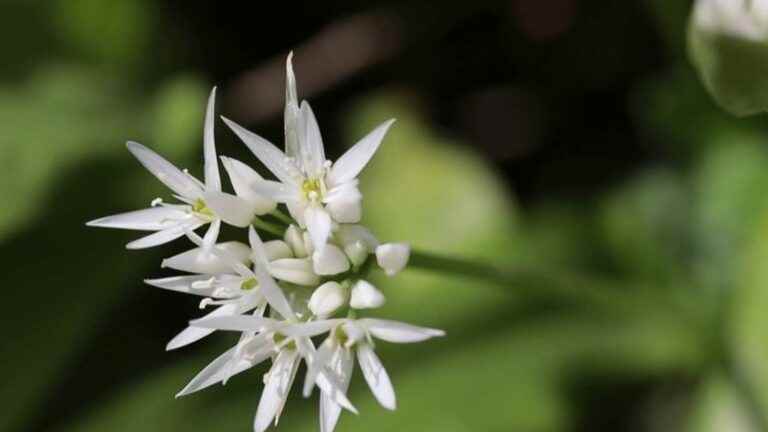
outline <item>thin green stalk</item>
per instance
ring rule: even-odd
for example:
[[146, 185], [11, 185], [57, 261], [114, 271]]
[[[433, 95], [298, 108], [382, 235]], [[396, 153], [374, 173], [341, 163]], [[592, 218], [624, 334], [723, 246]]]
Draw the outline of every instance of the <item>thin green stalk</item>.
[[601, 279], [563, 271], [559, 269], [547, 269], [528, 266], [510, 266], [502, 267], [487, 263], [478, 262], [418, 251], [412, 251], [408, 267], [422, 269], [455, 276], [473, 278], [487, 282], [491, 285], [506, 289], [532, 299], [566, 301], [620, 314], [631, 310], [637, 312], [664, 310], [687, 317], [697, 324], [701, 324], [700, 313], [689, 305], [682, 304], [664, 293], [644, 287], [630, 286], [626, 283]]
[[282, 212], [280, 209], [276, 208], [276, 209], [269, 213], [273, 216], [279, 220], [287, 225], [294, 223], [293, 219], [289, 216]]
[[252, 224], [254, 227], [277, 236], [281, 238], [284, 234], [284, 229], [274, 224], [265, 221], [257, 217], [255, 217], [252, 222]]

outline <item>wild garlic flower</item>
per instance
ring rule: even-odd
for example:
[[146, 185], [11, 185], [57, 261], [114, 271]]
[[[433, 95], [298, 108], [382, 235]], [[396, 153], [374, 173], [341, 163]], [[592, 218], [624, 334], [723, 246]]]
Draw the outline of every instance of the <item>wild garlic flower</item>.
[[300, 226], [308, 229], [315, 250], [314, 261], [322, 261], [326, 251], [325, 246], [336, 223], [359, 223], [362, 213], [362, 195], [359, 190], [357, 176], [367, 164], [377, 150], [394, 119], [386, 121], [360, 140], [334, 163], [326, 159], [321, 133], [313, 111], [306, 101], [298, 102], [295, 78], [290, 55], [286, 63], [286, 98], [284, 123], [285, 133], [285, 153], [265, 139], [249, 131], [227, 118], [222, 118], [225, 122], [279, 181], [267, 181], [260, 184], [260, 191], [271, 199], [286, 205], [291, 215]]
[[[272, 361], [254, 418], [254, 432], [263, 432], [280, 418], [301, 362], [307, 369], [302, 392], [307, 398], [317, 386], [320, 390], [320, 431], [332, 432], [343, 409], [358, 413], [347, 396], [355, 357], [374, 396], [386, 409], [396, 409], [395, 395], [391, 380], [374, 350], [374, 339], [397, 343], [419, 342], [445, 334], [439, 330], [363, 316], [386, 304], [386, 294], [371, 282], [377, 268], [390, 277], [402, 271], [408, 263], [411, 248], [405, 243], [382, 243], [361, 223], [362, 197], [356, 179], [378, 148], [392, 121], [380, 125], [333, 163], [326, 159], [318, 124], [307, 102], [299, 104], [290, 55], [286, 63], [285, 154], [267, 141], [228, 120], [224, 120], [279, 181], [266, 180], [245, 163], [226, 157], [220, 157], [235, 193], [222, 190], [214, 141], [214, 90], [210, 96], [205, 118], [204, 137], [205, 182], [199, 181], [142, 145], [128, 142], [128, 148], [150, 172], [173, 191], [180, 204], [166, 204], [157, 198], [151, 208], [100, 219], [87, 223], [91, 226], [156, 231], [127, 245], [130, 249], [154, 246], [186, 236], [196, 247], [163, 260], [161, 266], [184, 274], [145, 280], [151, 286], [202, 297], [199, 308], [216, 307], [203, 317], [193, 320], [166, 345], [169, 351], [193, 343], [218, 330], [240, 334], [236, 344], [205, 367], [176, 396], [184, 396], [229, 379], [265, 361]], [[247, 241], [217, 241], [222, 223], [248, 229]], [[194, 231], [204, 225], [211, 225], [202, 237]], [[259, 229], [270, 236], [263, 241]]]

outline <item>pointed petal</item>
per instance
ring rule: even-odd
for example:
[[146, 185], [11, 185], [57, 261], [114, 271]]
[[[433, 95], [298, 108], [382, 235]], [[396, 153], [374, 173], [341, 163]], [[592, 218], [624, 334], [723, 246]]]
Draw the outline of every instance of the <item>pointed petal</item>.
[[233, 360], [233, 355], [236, 348], [234, 347], [219, 356], [209, 364], [190, 381], [181, 391], [176, 394], [176, 398], [181, 397], [206, 388], [221, 381], [225, 378], [229, 363]]
[[265, 195], [259, 193], [253, 186], [265, 180], [258, 173], [242, 162], [234, 159], [221, 156], [220, 158], [227, 172], [236, 195], [250, 202], [254, 207], [256, 214], [265, 214], [275, 209], [276, 203]]
[[272, 277], [268, 275], [264, 269], [257, 267], [255, 273], [257, 279], [259, 283], [259, 287], [267, 302], [285, 319], [292, 319], [296, 317], [286, 297], [282, 290], [277, 284]]
[[393, 411], [396, 407], [395, 393], [387, 373], [381, 362], [370, 345], [362, 343], [357, 345], [357, 352], [358, 360], [365, 379], [375, 397], [383, 407]]
[[213, 287], [202, 289], [194, 289], [191, 287], [194, 282], [204, 282], [212, 279], [212, 275], [189, 275], [187, 276], [177, 276], [155, 279], [145, 279], [144, 282], [152, 286], [164, 289], [185, 293], [203, 296], [207, 297], [212, 295], [215, 287]]
[[217, 242], [221, 226], [221, 219], [215, 219], [210, 225], [204, 236], [203, 241], [203, 250], [210, 251], [211, 249]]
[[[213, 274], [224, 273], [230, 273], [233, 269], [231, 263], [227, 260], [221, 257], [213, 250], [206, 251], [204, 248], [198, 247], [166, 259], [162, 263], [162, 267], [170, 268], [191, 273]], [[217, 244], [213, 249], [222, 250], [240, 263], [244, 263], [249, 262], [251, 251], [247, 245], [234, 241]]]
[[268, 428], [276, 416], [278, 416], [287, 398], [290, 387], [299, 358], [297, 350], [282, 350], [278, 355], [269, 373], [266, 384], [261, 396], [254, 421], [254, 432], [262, 432]]
[[203, 225], [204, 224], [196, 219], [193, 219], [188, 222], [179, 223], [173, 226], [125, 244], [127, 249], [141, 249], [148, 248], [164, 244], [183, 236], [187, 230], [191, 231]]
[[263, 267], [267, 266], [269, 262], [266, 250], [264, 244], [255, 228], [251, 225], [249, 228], [249, 242], [254, 260], [255, 263]]
[[299, 143], [302, 165], [305, 173], [311, 178], [319, 178], [322, 174], [325, 161], [325, 156], [323, 142], [318, 123], [310, 106], [305, 100], [301, 104], [300, 120], [302, 128]]
[[317, 375], [323, 367], [330, 365], [336, 346], [332, 336], [328, 336], [315, 352], [312, 361], [307, 361], [307, 365], [305, 379], [302, 393], [305, 398], [309, 397], [316, 383]]
[[269, 318], [265, 318], [248, 315], [237, 315], [221, 316], [217, 315], [215, 316], [208, 316], [195, 320], [190, 321], [190, 326], [203, 329], [248, 332], [259, 332], [266, 328], [274, 327], [275, 321]]
[[215, 139], [215, 127], [214, 123], [215, 119], [215, 106], [216, 86], [211, 91], [208, 101], [205, 118], [204, 131], [204, 169], [206, 189], [210, 190], [221, 191], [221, 183], [217, 157], [216, 158]]
[[329, 174], [329, 183], [336, 185], [352, 180], [357, 177], [378, 149], [386, 133], [395, 120], [391, 119], [380, 125], [359, 141], [335, 162]]
[[209, 208], [218, 216], [228, 224], [238, 227], [247, 227], [252, 221], [255, 215], [255, 209], [253, 205], [244, 199], [224, 192], [216, 191], [209, 191], [204, 194], [204, 199]]
[[397, 343], [410, 343], [423, 341], [433, 337], [438, 337], [445, 336], [445, 332], [441, 330], [437, 329], [416, 326], [401, 322], [389, 320], [368, 318], [358, 320], [376, 338], [390, 342]]
[[266, 180], [261, 180], [261, 181], [253, 183], [253, 190], [260, 195], [279, 203], [286, 203], [292, 201], [297, 201], [301, 195], [296, 186], [274, 181]]
[[286, 62], [286, 96], [284, 114], [284, 125], [286, 154], [290, 157], [297, 157], [299, 152], [298, 150], [299, 108], [296, 85], [296, 79], [294, 73], [292, 62], [293, 52], [288, 55]]
[[172, 207], [158, 206], [119, 214], [100, 218], [86, 223], [86, 226], [135, 230], [154, 231], [162, 230], [176, 225], [181, 221], [189, 219], [189, 215], [181, 209]]
[[177, 194], [192, 199], [196, 199], [202, 197], [202, 188], [187, 175], [165, 159], [156, 153], [144, 146], [136, 142], [128, 141], [127, 146], [128, 150], [136, 157], [143, 166], [168, 187]]
[[263, 138], [251, 132], [234, 122], [222, 116], [223, 120], [265, 166], [268, 169], [281, 181], [285, 183], [295, 183], [287, 168], [286, 163], [286, 155], [271, 143]]
[[[334, 353], [331, 363], [331, 370], [341, 377], [340, 388], [344, 393], [348, 390], [354, 365], [352, 355], [350, 351], [339, 346]], [[320, 402], [320, 428], [321, 432], [332, 432], [337, 424], [342, 408], [339, 404], [335, 402], [331, 396], [326, 393], [321, 393]]]
[[313, 337], [325, 333], [343, 323], [344, 319], [328, 319], [326, 320], [312, 321], [300, 323], [287, 324], [280, 327], [280, 332], [287, 336], [296, 337]]
[[[215, 331], [215, 329], [188, 326], [188, 327], [175, 336], [166, 346], [166, 350], [170, 351], [193, 343], [209, 335]], [[237, 310], [237, 305], [233, 303], [221, 306], [205, 316], [207, 318], [219, 317], [234, 314]]]
[[313, 243], [315, 251], [322, 250], [325, 245], [326, 244], [331, 231], [331, 219], [328, 213], [323, 208], [314, 205], [310, 205], [306, 209], [304, 213], [305, 222]]

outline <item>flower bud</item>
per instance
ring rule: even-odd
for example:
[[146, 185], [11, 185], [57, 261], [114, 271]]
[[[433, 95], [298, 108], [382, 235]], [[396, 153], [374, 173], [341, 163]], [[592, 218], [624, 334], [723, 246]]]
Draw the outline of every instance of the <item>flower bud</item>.
[[377, 247], [376, 250], [377, 263], [385, 272], [389, 276], [393, 276], [402, 270], [407, 264], [410, 254], [410, 246], [405, 243], [387, 243]]
[[304, 231], [302, 236], [304, 244], [304, 247], [308, 256], [312, 255], [314, 252], [314, 244], [312, 241], [311, 237], [308, 232], [309, 231]]
[[[206, 251], [201, 248], [196, 248], [168, 258], [162, 261], [161, 266], [167, 268], [194, 273], [212, 274], [223, 273], [227, 273], [231, 271], [231, 264], [217, 255], [210, 251]], [[246, 263], [250, 260], [251, 250], [249, 246], [239, 242], [234, 241], [230, 242], [220, 243], [215, 246], [225, 251], [238, 262]]]
[[305, 258], [301, 259], [295, 258], [284, 258], [273, 261], [269, 264], [269, 273], [274, 277], [281, 280], [299, 285], [309, 286], [316, 285], [319, 281], [319, 277], [313, 272], [311, 260]]
[[336, 236], [343, 247], [344, 251], [347, 255], [352, 263], [356, 266], [362, 265], [378, 244], [378, 240], [373, 235], [370, 231], [361, 225], [343, 224], [339, 226]]
[[350, 264], [345, 254], [336, 246], [332, 244], [326, 244], [322, 251], [315, 251], [313, 254], [313, 264], [315, 273], [319, 275], [333, 275], [345, 272], [350, 269]]
[[362, 213], [362, 206], [360, 198], [355, 197], [351, 199], [338, 199], [327, 202], [326, 208], [334, 220], [343, 223], [356, 223], [360, 221]]
[[377, 288], [367, 281], [360, 279], [353, 285], [351, 293], [350, 306], [356, 309], [366, 309], [377, 308], [381, 306], [385, 303], [385, 297]]
[[273, 261], [278, 259], [287, 258], [293, 258], [293, 253], [291, 249], [287, 243], [281, 240], [272, 240], [264, 243], [264, 248], [268, 261]]
[[313, 314], [319, 317], [326, 317], [332, 315], [338, 309], [343, 306], [346, 300], [347, 296], [346, 290], [337, 282], [333, 281], [329, 281], [321, 285], [315, 290], [310, 298], [308, 305]]
[[359, 266], [366, 262], [368, 256], [370, 255], [371, 251], [362, 241], [358, 241], [344, 245], [344, 252], [347, 256], [354, 266]]
[[297, 226], [292, 224], [286, 230], [284, 237], [285, 242], [289, 245], [293, 252], [293, 255], [298, 258], [304, 258], [309, 255], [307, 251], [301, 230]]

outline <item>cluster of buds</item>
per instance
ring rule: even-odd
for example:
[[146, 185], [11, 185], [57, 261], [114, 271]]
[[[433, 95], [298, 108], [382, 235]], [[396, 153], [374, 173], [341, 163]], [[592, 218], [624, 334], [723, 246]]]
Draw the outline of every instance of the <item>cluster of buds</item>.
[[[216, 154], [214, 135], [215, 88], [211, 93], [206, 110], [204, 133], [204, 178], [202, 182], [139, 143], [129, 142], [127, 148], [148, 170], [171, 190], [178, 203], [170, 204], [155, 198], [150, 208], [102, 218], [87, 223], [92, 226], [148, 231], [152, 233], [127, 244], [128, 249], [148, 248], [186, 237], [197, 247], [164, 260], [162, 266], [186, 274], [144, 281], [152, 286], [203, 297], [199, 308], [216, 307], [210, 313], [191, 322], [168, 343], [167, 349], [176, 349], [197, 341], [218, 330], [240, 333], [239, 342], [204, 368], [177, 396], [182, 396], [222, 382], [264, 361], [271, 360], [254, 423], [254, 431], [260, 432], [277, 423], [302, 360], [307, 367], [302, 393], [308, 398], [316, 386], [320, 391], [320, 431], [333, 431], [342, 410], [357, 411], [346, 395], [356, 358], [364, 378], [378, 402], [387, 409], [396, 409], [395, 394], [390, 380], [374, 349], [376, 339], [396, 343], [414, 343], [445, 334], [439, 330], [364, 316], [367, 311], [383, 306], [386, 296], [366, 278], [378, 267], [391, 277], [406, 267], [411, 249], [404, 243], [382, 243], [361, 223], [362, 197], [356, 178], [375, 153], [394, 120], [387, 121], [369, 133], [335, 162], [327, 161], [318, 124], [308, 102], [299, 103], [290, 55], [286, 64], [285, 152], [228, 119], [223, 120], [277, 179], [268, 181], [243, 162]], [[247, 230], [247, 242], [218, 240], [222, 223]], [[233, 193], [223, 192], [219, 171], [219, 158], [231, 182]], [[195, 230], [208, 226], [202, 238]]]

